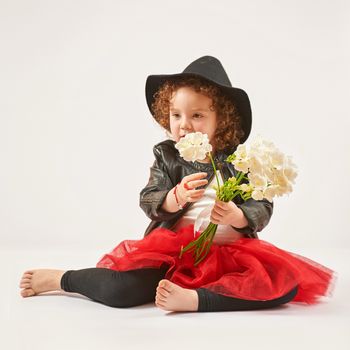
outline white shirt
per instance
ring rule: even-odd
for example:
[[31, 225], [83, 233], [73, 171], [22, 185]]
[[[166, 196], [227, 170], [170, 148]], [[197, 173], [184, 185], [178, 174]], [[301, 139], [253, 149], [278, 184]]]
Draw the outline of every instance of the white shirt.
[[[206, 188], [204, 194], [201, 199], [193, 203], [189, 210], [177, 221], [175, 226], [171, 229], [175, 231], [180, 228], [186, 226], [190, 224], [194, 224], [196, 219], [201, 212], [206, 208], [214, 205], [216, 196], [216, 192], [214, 188], [212, 188], [213, 185], [217, 185], [216, 177], [214, 176], [212, 180]], [[215, 243], [220, 245], [234, 242], [236, 240], [244, 236], [244, 235], [240, 233], [235, 230], [229, 225], [223, 225], [219, 224], [213, 240]], [[207, 216], [200, 227], [199, 231], [201, 232], [207, 227], [210, 222], [210, 210]], [[217, 170], [220, 185], [224, 184], [221, 174], [219, 170]]]

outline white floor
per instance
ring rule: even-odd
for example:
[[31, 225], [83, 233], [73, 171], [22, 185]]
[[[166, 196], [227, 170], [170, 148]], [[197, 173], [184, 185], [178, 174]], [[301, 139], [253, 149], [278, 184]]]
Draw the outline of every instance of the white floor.
[[338, 271], [338, 277], [332, 298], [323, 300], [321, 304], [310, 306], [298, 304], [288, 304], [275, 309], [260, 311], [205, 313], [174, 313], [161, 310], [151, 303], [143, 306], [126, 309], [113, 308], [97, 303], [77, 294], [61, 292], [52, 292], [29, 298], [22, 298], [19, 293], [19, 281], [24, 270], [34, 268], [78, 269], [92, 267], [99, 257], [96, 252], [84, 251], [77, 252], [57, 251], [13, 251], [0, 249], [0, 261], [3, 270], [0, 297], [0, 349], [109, 349], [174, 349], [187, 348], [204, 349], [226, 347], [232, 349], [305, 349], [349, 349], [350, 313], [349, 293], [350, 289], [349, 266], [349, 250], [317, 251], [310, 251], [309, 257], [320, 257], [316, 260]]

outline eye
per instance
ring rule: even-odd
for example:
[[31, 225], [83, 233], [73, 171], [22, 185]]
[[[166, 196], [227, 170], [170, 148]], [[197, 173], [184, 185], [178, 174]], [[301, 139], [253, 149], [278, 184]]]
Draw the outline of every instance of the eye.
[[202, 115], [201, 115], [197, 113], [194, 114], [194, 115], [196, 119], [198, 119], [202, 118]]
[[179, 116], [180, 115], [175, 113], [171, 115], [173, 116], [172, 117], [178, 118]]

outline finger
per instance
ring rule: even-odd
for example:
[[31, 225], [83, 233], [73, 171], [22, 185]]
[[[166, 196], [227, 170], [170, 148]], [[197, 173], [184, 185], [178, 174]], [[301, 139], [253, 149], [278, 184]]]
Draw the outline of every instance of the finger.
[[223, 216], [215, 212], [212, 212], [211, 215], [212, 218], [217, 221], [221, 222], [224, 218], [226, 216]]
[[202, 193], [206, 192], [205, 191], [205, 189], [194, 189], [186, 191], [186, 195], [190, 195], [191, 196], [196, 195]]
[[215, 202], [215, 206], [223, 210], [227, 210], [229, 209], [228, 204], [228, 203], [222, 201], [216, 200]]
[[211, 215], [210, 219], [210, 223], [211, 222], [215, 224], [219, 224], [220, 222], [220, 220], [216, 218], [214, 217], [216, 216]]
[[199, 198], [200, 200], [202, 196], [201, 195], [199, 196], [192, 196], [188, 197], [188, 201], [194, 202], [199, 200]]
[[187, 202], [194, 202], [200, 199], [200, 197], [196, 196], [188, 196], [186, 199]]
[[198, 200], [203, 197], [204, 193], [203, 191], [203, 193], [199, 192], [200, 193], [197, 193], [191, 196], [187, 196], [186, 199], [187, 202], [194, 202]]
[[211, 215], [215, 215], [215, 216], [220, 218], [226, 215], [225, 214], [225, 213], [221, 211], [222, 212], [215, 210], [214, 211], [214, 207], [211, 213]]
[[205, 185], [208, 183], [208, 180], [204, 179], [205, 180], [195, 180], [188, 182], [187, 181], [187, 186], [192, 189], [196, 189], [194, 188]]
[[205, 190], [206, 189], [200, 189], [196, 190], [189, 190], [186, 192], [186, 196], [196, 197], [200, 195], [200, 196], [204, 194]]
[[222, 216], [226, 215], [226, 211], [218, 207], [216, 207], [214, 206], [212, 210], [213, 213], [217, 213], [218, 215]]
[[202, 179], [206, 177], [207, 177], [207, 173], [205, 172], [198, 172], [200, 173], [196, 173], [188, 175], [183, 178], [184, 181], [185, 179], [185, 182], [189, 182], [189, 181]]

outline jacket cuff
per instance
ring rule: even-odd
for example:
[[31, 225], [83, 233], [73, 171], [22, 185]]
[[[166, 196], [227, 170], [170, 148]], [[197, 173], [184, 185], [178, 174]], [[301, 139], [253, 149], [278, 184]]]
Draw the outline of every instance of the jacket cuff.
[[241, 233], [248, 235], [248, 236], [258, 238], [257, 233], [261, 231], [268, 223], [272, 214], [273, 204], [269, 202], [264, 201], [256, 201], [251, 199], [241, 204], [236, 204], [242, 211], [246, 218], [248, 222], [248, 226], [241, 228], [236, 228], [232, 226], [235, 230]]
[[166, 197], [170, 190], [166, 189], [167, 190], [163, 190], [157, 191], [158, 192], [152, 194], [152, 199], [150, 216], [149, 216], [151, 220], [160, 221], [166, 221], [170, 220], [174, 218], [179, 214], [180, 210], [179, 210], [175, 212], [168, 212], [164, 210], [161, 208], [166, 198]]
[[253, 235], [256, 233], [257, 229], [256, 220], [257, 220], [256, 216], [256, 212], [253, 210], [249, 210], [252, 208], [241, 206], [243, 205], [237, 205], [242, 211], [248, 222], [248, 225], [242, 228], [237, 228], [232, 225], [231, 225], [233, 229], [241, 233], [248, 235]]

